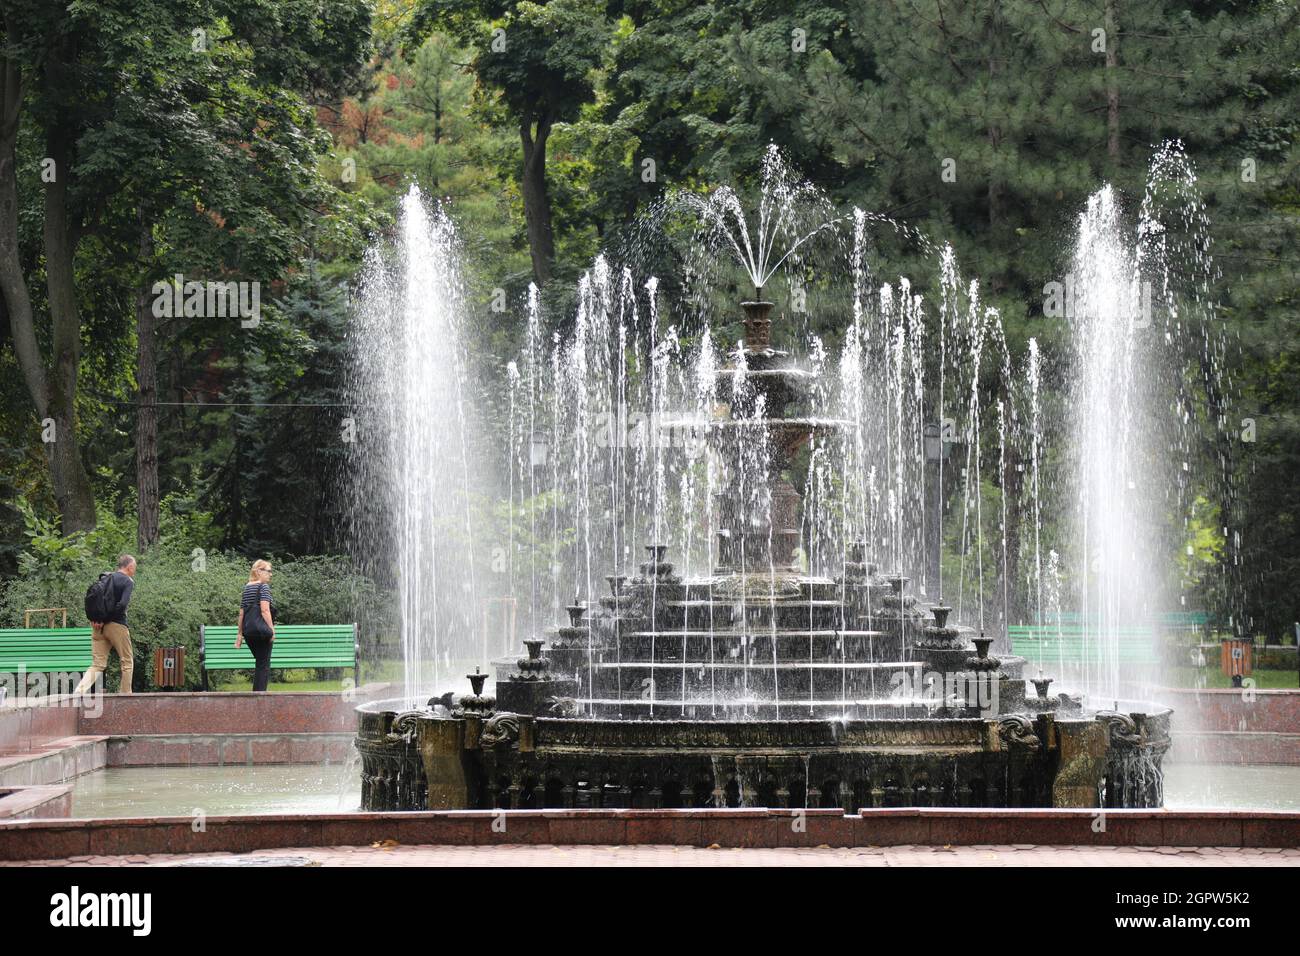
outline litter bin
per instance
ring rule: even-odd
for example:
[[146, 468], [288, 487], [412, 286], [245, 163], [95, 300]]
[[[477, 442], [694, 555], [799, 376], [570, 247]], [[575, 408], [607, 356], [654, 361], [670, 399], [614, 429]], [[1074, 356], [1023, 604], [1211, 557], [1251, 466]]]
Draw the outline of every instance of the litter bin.
[[1252, 642], [1234, 639], [1229, 639], [1221, 642], [1221, 668], [1223, 673], [1231, 678], [1234, 687], [1240, 687], [1242, 683], [1242, 678], [1251, 675], [1253, 671], [1252, 650]]
[[184, 686], [185, 663], [185, 646], [168, 646], [166, 647], [156, 647], [154, 651], [154, 684], [159, 688], [180, 688]]

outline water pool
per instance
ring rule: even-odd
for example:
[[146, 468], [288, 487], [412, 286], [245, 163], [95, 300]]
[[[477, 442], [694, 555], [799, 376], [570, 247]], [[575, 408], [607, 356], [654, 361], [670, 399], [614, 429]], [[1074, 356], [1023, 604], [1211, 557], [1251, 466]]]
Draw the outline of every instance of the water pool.
[[1227, 809], [1300, 811], [1300, 766], [1261, 765], [1171, 764], [1165, 767], [1165, 806], [1170, 809]]
[[271, 813], [332, 813], [356, 811], [360, 805], [360, 782], [357, 767], [339, 764], [319, 766], [133, 767], [110, 768], [83, 775], [74, 782], [72, 812], [73, 817], [189, 816], [198, 808], [208, 815], [233, 815]]
[[[336, 813], [357, 811], [360, 805], [360, 788], [357, 768], [340, 765], [321, 766], [192, 767], [111, 768], [84, 775], [73, 784], [73, 817], [188, 816], [197, 808], [212, 816], [269, 813]], [[1175, 764], [1165, 768], [1166, 807], [1170, 809], [1221, 809], [1300, 810], [1300, 767]]]

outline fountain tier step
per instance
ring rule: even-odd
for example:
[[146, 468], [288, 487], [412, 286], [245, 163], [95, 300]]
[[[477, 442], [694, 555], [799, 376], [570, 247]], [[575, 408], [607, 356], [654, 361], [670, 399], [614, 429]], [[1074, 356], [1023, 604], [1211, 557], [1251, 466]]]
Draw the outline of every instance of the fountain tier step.
[[920, 663], [851, 664], [835, 667], [819, 664], [791, 662], [775, 665], [759, 660], [749, 664], [738, 661], [720, 662], [712, 665], [635, 662], [599, 664], [590, 669], [581, 689], [589, 693], [625, 698], [649, 695], [711, 701], [716, 695], [781, 699], [814, 697], [839, 699], [845, 697], [881, 699], [897, 693], [920, 692], [921, 668]]
[[741, 602], [707, 601], [675, 601], [656, 606], [654, 615], [662, 627], [670, 627], [676, 624], [689, 628], [716, 630], [738, 625], [790, 628], [832, 629], [855, 625], [855, 611], [837, 600], [825, 599], [801, 599], [777, 601], [752, 599]]
[[665, 582], [652, 579], [627, 579], [621, 586], [622, 593], [644, 601], [652, 597], [661, 603], [703, 602], [717, 605], [782, 603], [794, 600], [842, 600], [862, 587], [858, 585], [846, 586], [830, 578], [802, 576], [779, 571], [772, 573], [763, 572], [746, 575], [729, 574], [708, 578], [696, 578], [683, 582]]
[[638, 698], [581, 698], [575, 701], [580, 713], [599, 718], [616, 718], [669, 721], [682, 719], [705, 720], [817, 719], [834, 721], [855, 720], [902, 720], [931, 718], [941, 712], [932, 701], [916, 698], [850, 699], [832, 698], [775, 700], [745, 697], [719, 698], [709, 700], [683, 700], [661, 697], [653, 700]]
[[880, 662], [907, 659], [902, 643], [896, 636], [877, 631], [855, 630], [770, 630], [699, 630], [641, 631], [621, 634], [606, 646], [596, 648], [593, 660], [599, 662], [630, 660], [707, 663], [747, 654], [749, 658], [770, 661]]
[[[776, 665], [781, 671], [792, 670], [831, 671], [838, 673], [846, 671], [881, 671], [918, 670], [923, 667], [922, 662], [891, 661], [887, 662], [827, 662], [787, 661]], [[710, 664], [700, 662], [683, 664], [679, 662], [663, 661], [652, 663], [648, 661], [602, 662], [592, 665], [596, 670], [640, 667], [649, 669], [664, 670], [680, 669], [684, 666], [690, 668], [723, 670], [736, 669], [765, 669], [770, 671], [775, 666], [769, 661], [758, 660], [750, 663], [735, 661], [720, 661]]]

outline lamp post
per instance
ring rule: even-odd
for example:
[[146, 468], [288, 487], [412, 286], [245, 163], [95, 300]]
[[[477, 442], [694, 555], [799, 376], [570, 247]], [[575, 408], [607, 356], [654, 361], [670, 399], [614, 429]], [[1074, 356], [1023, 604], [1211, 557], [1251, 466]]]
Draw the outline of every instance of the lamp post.
[[931, 423], [923, 427], [923, 442], [928, 484], [930, 491], [927, 509], [930, 514], [927, 532], [927, 586], [932, 580], [937, 590], [937, 601], [942, 604], [941, 553], [942, 491], [943, 463], [948, 454], [947, 443], [943, 441], [941, 425]]

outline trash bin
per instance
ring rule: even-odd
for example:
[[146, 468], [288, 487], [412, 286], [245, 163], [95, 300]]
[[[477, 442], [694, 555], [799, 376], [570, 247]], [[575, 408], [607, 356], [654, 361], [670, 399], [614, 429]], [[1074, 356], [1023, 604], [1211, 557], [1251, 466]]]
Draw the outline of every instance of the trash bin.
[[154, 651], [154, 683], [157, 688], [180, 688], [184, 687], [185, 661], [185, 646], [167, 646], [165, 647], [156, 647]]
[[1241, 686], [1241, 681], [1243, 677], [1251, 675], [1253, 671], [1252, 650], [1252, 643], [1248, 641], [1232, 639], [1221, 641], [1221, 668], [1223, 673], [1232, 678], [1233, 687]]

